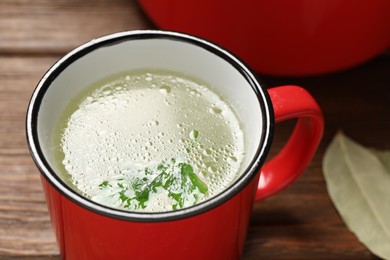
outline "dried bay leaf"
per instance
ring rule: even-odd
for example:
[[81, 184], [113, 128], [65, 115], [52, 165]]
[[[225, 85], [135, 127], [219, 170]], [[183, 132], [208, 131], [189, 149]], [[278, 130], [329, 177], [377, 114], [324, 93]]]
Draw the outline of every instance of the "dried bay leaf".
[[390, 175], [390, 151], [383, 151], [374, 149], [370, 150], [376, 155], [386, 169], [386, 170]]
[[323, 170], [327, 186], [328, 192], [336, 208], [348, 227], [367, 248], [374, 254], [385, 259], [390, 259], [390, 175], [388, 158], [390, 158], [389, 153], [369, 150], [348, 138], [343, 133], [339, 132], [328, 147], [324, 157], [323, 166]]

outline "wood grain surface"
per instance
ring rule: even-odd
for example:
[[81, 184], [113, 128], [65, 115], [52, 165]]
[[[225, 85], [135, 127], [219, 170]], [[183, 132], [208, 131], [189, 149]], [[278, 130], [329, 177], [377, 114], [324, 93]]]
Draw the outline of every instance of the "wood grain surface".
[[[25, 136], [25, 112], [32, 92], [40, 78], [49, 67], [63, 55], [80, 44], [102, 35], [119, 31], [137, 29], [154, 28], [135, 1], [127, 0], [67, 0], [1, 0], [0, 5], [0, 259], [13, 260], [29, 259], [36, 260], [56, 260], [60, 259], [45, 203], [38, 172], [29, 154]], [[262, 82], [268, 87], [286, 84], [298, 84], [309, 90], [323, 109], [326, 122], [326, 126], [324, 138], [315, 157], [301, 178], [287, 189], [271, 198], [255, 205], [243, 259], [378, 259], [365, 248], [347, 228], [337, 213], [328, 196], [322, 170], [322, 161], [325, 150], [335, 133], [341, 128], [347, 135], [364, 145], [384, 149], [390, 149], [390, 56], [385, 54], [359, 66], [342, 72], [316, 77], [294, 78], [259, 76]], [[278, 125], [270, 158], [280, 150], [291, 131], [293, 121]]]

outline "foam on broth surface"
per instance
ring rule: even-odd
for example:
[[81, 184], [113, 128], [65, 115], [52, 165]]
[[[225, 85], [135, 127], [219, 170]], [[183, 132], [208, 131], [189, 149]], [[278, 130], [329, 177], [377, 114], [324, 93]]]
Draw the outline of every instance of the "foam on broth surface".
[[244, 136], [238, 119], [229, 105], [205, 85], [183, 76], [161, 71], [132, 71], [98, 82], [71, 102], [60, 121], [54, 143], [54, 148], [63, 170], [62, 174], [69, 184], [85, 196], [97, 202], [113, 207], [151, 212], [167, 211], [189, 206], [212, 197], [224, 190], [237, 177], [244, 154]]

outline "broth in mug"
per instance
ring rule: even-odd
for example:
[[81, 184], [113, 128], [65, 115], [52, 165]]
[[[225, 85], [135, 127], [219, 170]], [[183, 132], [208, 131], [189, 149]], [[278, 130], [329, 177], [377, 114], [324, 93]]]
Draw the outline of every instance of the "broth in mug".
[[72, 100], [63, 113], [55, 133], [54, 142], [55, 154], [64, 178], [67, 184], [84, 196], [94, 201], [108, 206], [132, 211], [159, 212], [175, 210], [191, 206], [211, 198], [226, 189], [238, 176], [244, 155], [244, 136], [238, 119], [231, 106], [214, 92], [203, 82], [183, 75], [167, 71], [151, 70], [138, 70], [123, 73], [101, 80], [88, 87], [88, 89]]

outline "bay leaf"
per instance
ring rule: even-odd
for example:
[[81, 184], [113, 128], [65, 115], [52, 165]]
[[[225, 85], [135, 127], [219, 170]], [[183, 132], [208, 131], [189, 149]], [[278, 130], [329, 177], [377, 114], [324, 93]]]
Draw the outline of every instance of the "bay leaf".
[[384, 151], [375, 149], [371, 149], [371, 150], [378, 158], [386, 169], [386, 170], [390, 175], [390, 151]]
[[357, 143], [346, 136], [342, 132], [338, 132], [326, 151], [323, 163], [323, 170], [329, 195], [339, 213], [348, 227], [367, 248], [374, 254], [385, 259], [390, 259], [390, 177], [388, 157], [389, 153], [382, 153], [379, 157], [377, 153]]

